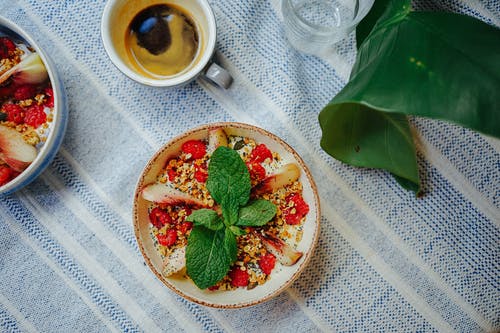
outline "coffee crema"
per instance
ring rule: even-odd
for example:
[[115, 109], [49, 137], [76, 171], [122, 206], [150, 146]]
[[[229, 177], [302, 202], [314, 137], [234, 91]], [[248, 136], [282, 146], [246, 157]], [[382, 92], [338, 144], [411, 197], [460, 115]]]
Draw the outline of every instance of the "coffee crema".
[[195, 24], [188, 14], [180, 7], [172, 4], [159, 4], [145, 8], [136, 15], [128, 27], [125, 38], [125, 47], [131, 63], [143, 73], [154, 78], [162, 78], [174, 76], [189, 67], [196, 57], [199, 49], [199, 35]]

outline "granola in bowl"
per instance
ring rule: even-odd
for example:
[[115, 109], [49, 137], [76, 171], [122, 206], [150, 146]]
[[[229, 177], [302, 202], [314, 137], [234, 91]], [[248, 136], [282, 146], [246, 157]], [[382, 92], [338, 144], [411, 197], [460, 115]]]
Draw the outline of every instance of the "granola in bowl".
[[67, 111], [64, 91], [60, 80], [50, 60], [31, 38], [17, 25], [4, 18], [0, 17], [0, 195], [9, 194], [25, 186], [35, 179], [45, 168], [58, 150], [65, 131], [67, 119]]
[[[302, 160], [289, 146], [273, 135], [261, 129], [248, 125], [236, 123], [218, 123], [195, 129], [175, 139], [156, 154], [148, 164], [138, 183], [134, 206], [134, 221], [137, 239], [146, 261], [155, 274], [170, 288], [189, 299], [202, 304], [218, 307], [238, 307], [256, 304], [275, 295], [288, 286], [298, 275], [309, 259], [316, 241], [319, 227], [319, 203], [314, 183]], [[217, 170], [229, 164], [231, 170], [239, 163], [241, 174], [248, 175], [248, 198], [241, 201], [238, 213], [232, 221], [221, 196], [213, 194], [225, 180], [217, 177]], [[203, 238], [202, 231], [217, 241], [218, 233], [227, 243], [235, 239], [234, 257], [221, 269], [212, 268], [210, 255], [193, 245], [198, 238]], [[245, 182], [240, 184], [236, 178], [235, 191], [243, 191], [234, 197], [238, 200], [247, 195], [242, 189], [246, 187]], [[223, 241], [217, 248], [225, 246]], [[208, 223], [207, 216], [212, 217]]]
[[23, 171], [36, 158], [37, 150], [46, 140], [46, 132], [52, 120], [52, 115], [54, 104], [52, 88], [45, 69], [39, 58], [35, 60], [40, 62], [34, 66], [41, 65], [41, 75], [32, 80], [19, 77], [19, 73], [9, 74], [17, 67], [23, 64], [29, 59], [37, 56], [36, 51], [21, 43], [17, 43], [12, 39], [6, 36], [0, 36], [0, 163], [0, 187], [13, 179]]

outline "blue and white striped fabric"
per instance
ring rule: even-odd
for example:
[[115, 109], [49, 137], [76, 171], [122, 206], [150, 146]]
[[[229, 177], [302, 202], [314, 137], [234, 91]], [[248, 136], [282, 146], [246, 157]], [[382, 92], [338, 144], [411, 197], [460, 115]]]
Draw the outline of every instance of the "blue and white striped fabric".
[[[200, 81], [180, 89], [168, 90], [145, 87], [128, 79], [110, 63], [100, 39], [100, 17], [106, 1], [76, 0], [57, 1], [25, 0], [0, 0], [0, 14], [22, 26], [47, 50], [63, 78], [68, 96], [70, 118], [64, 142], [54, 161], [34, 183], [19, 192], [0, 199], [0, 332], [313, 332], [499, 332], [500, 323], [500, 141], [442, 122], [418, 118], [410, 120], [418, 138], [418, 157], [428, 195], [419, 199], [400, 188], [386, 172], [348, 167], [322, 152], [317, 114], [345, 84], [356, 55], [353, 35], [320, 59], [293, 51], [284, 37], [279, 0], [211, 1], [218, 23], [218, 58], [235, 78], [232, 88], [224, 92]], [[317, 182], [322, 203], [322, 229], [314, 259], [291, 288], [272, 300], [253, 307], [228, 311], [203, 307], [184, 300], [162, 285], [145, 265], [134, 238], [131, 214], [132, 196], [139, 173], [153, 152], [169, 139], [194, 126], [215, 121], [238, 121], [257, 125], [285, 139], [303, 156]], [[494, 25], [500, 26], [500, 1], [421, 1], [414, 7], [426, 10], [443, 9], [468, 14]]]

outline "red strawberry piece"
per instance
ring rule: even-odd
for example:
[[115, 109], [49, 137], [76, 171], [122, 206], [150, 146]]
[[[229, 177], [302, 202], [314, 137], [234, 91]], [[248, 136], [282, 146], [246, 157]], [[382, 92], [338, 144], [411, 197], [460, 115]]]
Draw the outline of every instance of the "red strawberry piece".
[[208, 174], [206, 165], [196, 165], [195, 163], [195, 168], [194, 177], [197, 181], [201, 183], [205, 183], [208, 177]]
[[149, 217], [150, 221], [155, 227], [159, 229], [163, 227], [164, 225], [172, 223], [172, 219], [168, 212], [158, 207], [156, 207], [150, 212]]
[[11, 168], [5, 165], [1, 165], [0, 168], [0, 186], [1, 186], [9, 182], [11, 179], [13, 175], [13, 173]]
[[36, 128], [45, 123], [47, 119], [47, 116], [42, 105], [38, 105], [34, 104], [36, 105], [31, 105], [26, 111], [26, 113], [24, 119], [25, 123], [32, 126]]
[[13, 97], [17, 100], [23, 100], [31, 98], [35, 96], [36, 92], [36, 87], [32, 85], [26, 84], [19, 86], [15, 88], [13, 95]]
[[16, 46], [9, 38], [5, 37], [0, 37], [0, 59], [9, 58], [9, 53], [13, 52], [16, 48]]
[[3, 112], [7, 113], [7, 120], [13, 122], [17, 124], [20, 124], [24, 122], [24, 117], [25, 115], [24, 110], [20, 105], [8, 103], [3, 105], [2, 110], [3, 108]]
[[0, 37], [0, 45], [4, 46], [10, 52], [15, 51], [16, 47], [15, 43], [10, 39], [7, 37]]
[[158, 234], [157, 237], [159, 243], [164, 246], [170, 246], [174, 245], [177, 240], [177, 233], [175, 229], [171, 229], [167, 230], [166, 234]]
[[239, 267], [235, 267], [229, 272], [229, 276], [231, 280], [231, 285], [235, 287], [243, 287], [248, 285], [249, 281], [249, 275], [247, 271], [246, 270], [244, 271], [240, 268]]
[[169, 181], [173, 182], [177, 176], [177, 172], [173, 169], [171, 168], [167, 170], [167, 173]]
[[188, 221], [184, 222], [183, 221], [180, 225], [179, 223], [178, 229], [182, 234], [186, 234], [188, 231], [192, 229], [193, 225], [193, 223]]
[[252, 151], [250, 157], [250, 161], [254, 163], [260, 163], [264, 161], [268, 158], [272, 160], [273, 157], [271, 152], [267, 147], [265, 144], [258, 144]]
[[261, 180], [265, 178], [266, 176], [266, 171], [264, 167], [260, 164], [256, 163], [247, 163], [247, 167], [249, 171], [251, 179], [254, 180]]
[[266, 255], [261, 256], [259, 262], [259, 266], [264, 273], [268, 275], [271, 274], [271, 273], [275, 266], [276, 261], [276, 257], [273, 254], [269, 253], [264, 254]]
[[54, 107], [54, 101], [53, 90], [51, 87], [47, 87], [44, 92], [45, 92], [46, 98], [44, 105], [50, 108]]
[[183, 143], [181, 149], [184, 153], [189, 154], [191, 154], [192, 159], [199, 159], [204, 157], [206, 153], [206, 146], [204, 142], [200, 140], [190, 140]]
[[309, 208], [308, 204], [304, 201], [303, 197], [298, 193], [294, 193], [296, 194], [292, 194], [289, 196], [289, 200], [294, 202], [295, 207], [298, 213], [304, 216], [309, 212]]
[[289, 208], [287, 208], [283, 213], [283, 217], [286, 223], [290, 225], [295, 225], [299, 224], [302, 218], [299, 214], [293, 213], [291, 213]]
[[183, 214], [182, 221], [184, 221], [185, 220], [187, 216], [191, 215], [192, 211], [188, 206], [186, 206], [182, 208], [181, 211], [183, 210], [186, 212]]
[[[290, 195], [285, 198], [286, 206], [283, 210], [283, 217], [286, 223], [292, 225], [299, 224], [302, 219], [309, 211], [309, 207], [307, 203], [303, 199], [301, 195], [296, 193]], [[292, 202], [292, 205], [289, 203]]]

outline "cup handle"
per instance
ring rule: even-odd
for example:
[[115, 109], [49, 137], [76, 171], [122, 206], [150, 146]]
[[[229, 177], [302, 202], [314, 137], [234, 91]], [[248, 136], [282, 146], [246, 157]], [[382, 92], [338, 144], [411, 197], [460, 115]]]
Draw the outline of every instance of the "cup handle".
[[233, 79], [229, 72], [217, 64], [212, 62], [208, 67], [204, 73], [203, 77], [213, 84], [224, 89], [228, 89], [232, 83]]

